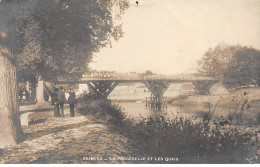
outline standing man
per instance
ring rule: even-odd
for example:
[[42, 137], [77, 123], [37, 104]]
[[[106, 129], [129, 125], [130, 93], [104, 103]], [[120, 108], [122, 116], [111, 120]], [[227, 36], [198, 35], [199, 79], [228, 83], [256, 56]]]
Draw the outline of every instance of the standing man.
[[57, 93], [57, 100], [60, 110], [62, 118], [63, 116], [64, 118], [64, 104], [66, 100], [65, 93], [63, 87], [61, 86], [59, 91]]
[[59, 106], [57, 98], [58, 97], [58, 93], [59, 89], [57, 88], [55, 88], [54, 91], [52, 98], [52, 103], [54, 106], [54, 117], [60, 117]]
[[70, 106], [70, 117], [74, 117], [74, 106], [76, 102], [76, 96], [74, 91], [72, 89], [69, 93], [68, 102]]
[[19, 90], [19, 101], [22, 101], [23, 95], [23, 89], [21, 87]]

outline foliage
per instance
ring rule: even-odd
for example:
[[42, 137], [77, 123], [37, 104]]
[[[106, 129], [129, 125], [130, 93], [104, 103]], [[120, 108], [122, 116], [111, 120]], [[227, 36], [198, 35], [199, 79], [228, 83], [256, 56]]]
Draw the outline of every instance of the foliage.
[[161, 117], [152, 118], [150, 117], [130, 126], [124, 128], [121, 132], [134, 140], [136, 144], [142, 148], [149, 156], [176, 157], [180, 160], [178, 163], [245, 163], [246, 159], [250, 152], [252, 145], [256, 146], [256, 141], [250, 141], [254, 137], [254, 133], [246, 132], [240, 133], [236, 128], [229, 132], [224, 132], [218, 127], [212, 127], [207, 124], [203, 124], [191, 119], [192, 118], [177, 117], [172, 120]]
[[237, 50], [241, 48], [241, 46], [229, 46], [219, 45], [214, 48], [209, 48], [207, 52], [204, 54], [202, 59], [199, 63], [200, 66], [201, 64], [200, 72], [206, 75], [206, 76], [215, 77], [218, 79], [222, 79], [224, 71], [226, 71], [229, 66], [230, 62], [231, 63], [233, 56]]
[[209, 48], [207, 52], [203, 56], [202, 60], [199, 62], [200, 68], [200, 72], [206, 76], [214, 77], [222, 81], [226, 87], [231, 88], [253, 84], [259, 84], [260, 66], [259, 64], [260, 60], [260, 51], [253, 48], [244, 47], [237, 45], [231, 46], [219, 45], [214, 48]]
[[141, 76], [145, 76], [154, 75], [154, 73], [150, 70], [146, 70], [145, 72], [141, 74]]
[[23, 0], [17, 2], [14, 6], [14, 12], [16, 17], [17, 29], [17, 39], [18, 43], [17, 48], [18, 55], [17, 60], [19, 69], [31, 71], [35, 71], [35, 75], [39, 75], [46, 80], [53, 80], [58, 77], [67, 75], [74, 72], [82, 73], [86, 69], [88, 64], [91, 60], [94, 53], [111, 42], [111, 40], [117, 40], [123, 35], [122, 26], [118, 21], [126, 8], [128, 7], [128, 2], [125, 0], [102, 0], [98, 1], [90, 0], [78, 0], [74, 1], [68, 0]]
[[[208, 124], [213, 122], [216, 126], [223, 126], [228, 125], [229, 127], [230, 128], [234, 126], [239, 127], [243, 126], [247, 126], [252, 127], [252, 125], [255, 125], [260, 124], [257, 121], [256, 111], [252, 107], [252, 103], [248, 98], [248, 93], [249, 92], [245, 91], [240, 93], [235, 96], [230, 97], [228, 100], [222, 97], [221, 96], [217, 102], [212, 101], [206, 102], [204, 106], [207, 110], [208, 111], [203, 114], [203, 122]], [[220, 104], [220, 102], [225, 102], [223, 101], [227, 101], [227, 107], [226, 105], [227, 110], [224, 110], [224, 114], [220, 116], [213, 115], [217, 113], [218, 107]], [[221, 108], [224, 106], [220, 107]]]
[[[92, 108], [90, 100], [88, 102], [81, 105], [80, 112], [83, 113], [94, 113], [96, 116], [99, 111], [105, 120], [108, 114], [113, 118], [108, 119], [109, 123], [113, 124], [116, 130], [133, 141], [133, 146], [142, 151], [144, 155], [152, 157], [173, 157], [178, 158], [179, 161], [168, 163], [259, 163], [259, 158], [257, 154], [258, 148], [258, 134], [250, 130], [246, 130], [236, 127], [225, 130], [225, 126], [220, 126], [219, 124], [213, 125], [203, 122], [198, 121], [196, 117], [188, 118], [180, 116], [177, 116], [173, 119], [168, 118], [161, 116], [146, 118], [142, 118], [138, 121], [132, 119], [126, 118], [125, 114], [123, 114], [122, 109], [116, 105], [108, 107], [110, 105], [100, 105], [98, 108], [99, 103]], [[88, 95], [89, 98], [92, 95]]]
[[[0, 46], [2, 47], [11, 48], [15, 48], [16, 46], [16, 41], [15, 43], [16, 37], [16, 30], [15, 17], [12, 11], [13, 11], [12, 8], [14, 3], [13, 1], [9, 1], [3, 0], [4, 1], [0, 1]], [[15, 50], [9, 50], [13, 53], [14, 53]]]
[[224, 73], [224, 83], [225, 85], [229, 85], [229, 87], [237, 87], [247, 85], [254, 84], [260, 85], [260, 51], [257, 50], [252, 48], [245, 48], [236, 52], [234, 56], [233, 57], [233, 61]]
[[81, 97], [78, 98], [79, 105], [77, 109], [79, 113], [83, 114], [84, 115], [88, 114], [92, 114], [99, 118], [101, 118], [105, 119], [110, 123], [117, 126], [122, 126], [125, 118], [125, 115], [122, 111], [121, 107], [115, 104], [111, 104], [111, 101], [103, 98], [94, 94], [90, 93], [86, 94], [82, 94]]

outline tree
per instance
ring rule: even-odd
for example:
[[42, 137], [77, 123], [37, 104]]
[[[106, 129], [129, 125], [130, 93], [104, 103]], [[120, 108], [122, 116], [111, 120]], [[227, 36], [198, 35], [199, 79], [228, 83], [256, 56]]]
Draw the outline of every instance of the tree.
[[[126, 8], [128, 4], [126, 0], [73, 0], [23, 0], [19, 1], [15, 0], [2, 0], [0, 3], [0, 74], [1, 85], [0, 90], [1, 95], [0, 100], [1, 115], [0, 127], [1, 125], [0, 142], [0, 147], [19, 143], [24, 139], [18, 113], [16, 71], [33, 71], [35, 75], [40, 76], [45, 80], [54, 80], [58, 77], [65, 76], [76, 69], [83, 70], [91, 60], [93, 53], [99, 51], [100, 48], [105, 46], [113, 39], [118, 40], [123, 34], [121, 26], [114, 23], [114, 18], [118, 19]], [[119, 8], [116, 17], [113, 17], [115, 7]]]
[[2, 1], [0, 4], [0, 79], [1, 83], [0, 90], [0, 117], [1, 121], [0, 122], [0, 147], [7, 145], [13, 145], [20, 142], [24, 139], [19, 117], [18, 114], [18, 100], [17, 93], [16, 70], [16, 60], [15, 53], [16, 41], [15, 43], [16, 35], [16, 26], [13, 8], [14, 1]]
[[259, 66], [260, 60], [260, 51], [253, 48], [249, 48], [244, 46], [243, 47], [238, 45], [232, 46], [222, 46], [218, 45], [217, 47], [213, 48], [209, 48], [207, 52], [203, 56], [202, 60], [199, 62], [200, 66], [200, 72], [206, 76], [214, 77], [223, 82], [224, 85], [229, 88], [233, 88], [239, 86], [243, 86], [253, 84], [259, 84], [260, 80], [259, 74], [260, 75], [259, 71], [260, 65]]
[[[19, 35], [21, 52], [19, 62], [20, 67], [27, 69], [36, 71], [37, 75], [41, 75], [44, 80], [53, 80], [58, 77], [66, 75], [75, 70], [83, 72], [92, 58], [93, 53], [98, 52], [100, 48], [106, 46], [112, 39], [117, 40], [123, 35], [121, 24], [116, 24], [113, 18], [118, 18], [127, 7], [126, 0], [101, 0], [97, 1], [91, 0], [78, 0], [74, 1], [68, 0], [46, 0], [42, 1], [38, 0], [34, 5], [35, 6], [28, 15], [26, 19], [22, 18], [18, 20], [20, 31]], [[120, 8], [115, 17], [113, 11], [115, 5]]]
[[226, 71], [230, 64], [232, 60], [233, 56], [236, 52], [237, 50], [241, 49], [241, 46], [235, 45], [236, 46], [219, 45], [214, 48], [209, 48], [207, 52], [203, 55], [202, 59], [199, 63], [200, 67], [200, 73], [204, 74], [205, 76], [214, 77], [220, 80], [223, 80], [223, 75], [225, 70]]
[[229, 88], [242, 86], [251, 85], [251, 84], [260, 86], [260, 51], [252, 48], [248, 48], [246, 47], [242, 49], [238, 51], [237, 51], [233, 57], [233, 61], [232, 62], [228, 68], [224, 73], [224, 77], [223, 80], [224, 84], [228, 86]]
[[154, 75], [154, 73], [150, 70], [146, 70], [145, 72], [140, 75], [144, 77], [145, 76]]
[[146, 70], [144, 74], [145, 75], [153, 75], [154, 73], [150, 70]]

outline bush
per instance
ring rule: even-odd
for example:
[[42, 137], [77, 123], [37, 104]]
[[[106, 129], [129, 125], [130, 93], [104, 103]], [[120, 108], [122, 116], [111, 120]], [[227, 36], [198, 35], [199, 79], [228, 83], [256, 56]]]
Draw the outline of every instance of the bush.
[[179, 163], [246, 163], [246, 158], [250, 155], [252, 147], [257, 145], [256, 140], [250, 140], [254, 137], [254, 133], [250, 132], [241, 132], [236, 129], [232, 129], [226, 132], [217, 127], [212, 127], [207, 124], [196, 122], [188, 118], [181, 117], [177, 118], [177, 117], [172, 120], [162, 117], [151, 118], [146, 118], [137, 123], [129, 124], [128, 120], [128, 126], [122, 126], [120, 132], [133, 140], [136, 147], [144, 151], [144, 153], [152, 157], [176, 157], [179, 159]]
[[84, 114], [90, 113], [105, 117], [109, 116], [108, 122], [114, 125], [115, 129], [122, 134], [132, 140], [133, 146], [142, 151], [146, 155], [152, 157], [175, 157], [179, 159], [178, 163], [248, 163], [259, 162], [257, 154], [258, 148], [258, 141], [257, 134], [251, 131], [242, 131], [242, 129], [234, 128], [225, 130], [224, 128], [216, 125], [211, 125], [197, 121], [196, 117], [192, 118], [178, 117], [171, 119], [160, 116], [153, 118], [143, 118], [138, 122], [132, 119], [128, 119], [122, 111], [122, 110], [118, 105], [114, 105], [104, 102], [88, 100], [86, 100], [79, 111]]
[[122, 125], [125, 118], [125, 115], [122, 111], [121, 107], [115, 104], [111, 104], [111, 102], [110, 100], [99, 97], [94, 94], [83, 94], [78, 100], [80, 103], [77, 110], [78, 110], [78, 112], [84, 115], [88, 114], [92, 114], [99, 118], [102, 118], [106, 120], [110, 123], [117, 126], [121, 126]]

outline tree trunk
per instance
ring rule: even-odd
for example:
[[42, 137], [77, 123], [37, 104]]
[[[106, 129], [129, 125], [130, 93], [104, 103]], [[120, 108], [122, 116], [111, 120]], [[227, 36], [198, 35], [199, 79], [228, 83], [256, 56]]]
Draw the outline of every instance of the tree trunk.
[[15, 145], [23, 140], [24, 135], [23, 134], [20, 121], [20, 117], [18, 111], [19, 111], [18, 106], [17, 86], [16, 73], [16, 69], [15, 65], [9, 58], [13, 59], [13, 56], [7, 48], [4, 48], [0, 46], [0, 80], [1, 84], [0, 89], [0, 147], [6, 146], [9, 145]]
[[11, 145], [15, 145], [23, 140], [24, 136], [22, 130], [20, 120], [18, 104], [17, 88], [16, 69], [15, 57], [12, 51], [16, 44], [16, 27], [15, 20], [12, 9], [13, 1], [2, 1], [0, 4], [0, 148], [6, 146]]

